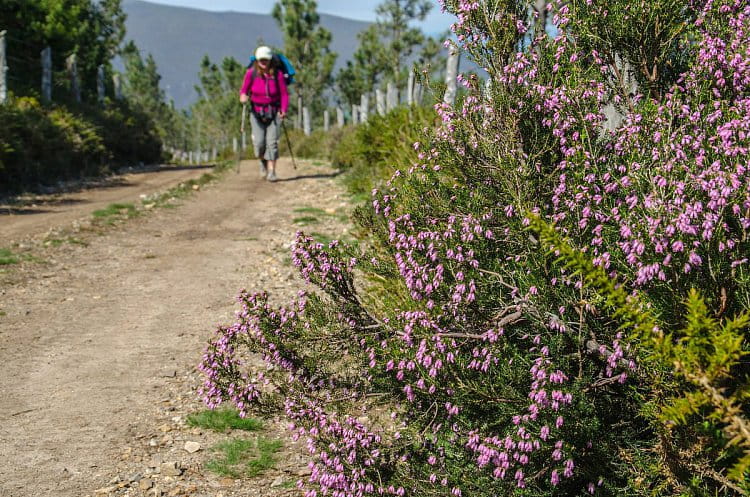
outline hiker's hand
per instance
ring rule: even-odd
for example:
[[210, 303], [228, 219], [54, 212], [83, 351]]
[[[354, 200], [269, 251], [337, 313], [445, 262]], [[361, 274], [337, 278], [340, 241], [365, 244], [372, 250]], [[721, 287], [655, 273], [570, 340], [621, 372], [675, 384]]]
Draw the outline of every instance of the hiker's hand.
[[279, 112], [278, 115], [281, 120], [283, 120], [285, 118], [286, 114], [285, 112]]
[[240, 94], [240, 102], [242, 103], [246, 103], [248, 100], [248, 95], [244, 94]]

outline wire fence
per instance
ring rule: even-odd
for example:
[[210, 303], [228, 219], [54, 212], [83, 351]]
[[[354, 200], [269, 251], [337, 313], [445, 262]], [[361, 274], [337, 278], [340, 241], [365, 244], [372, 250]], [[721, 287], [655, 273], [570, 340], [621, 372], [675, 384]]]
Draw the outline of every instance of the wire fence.
[[[103, 64], [97, 68], [95, 85], [91, 88], [82, 88], [76, 53], [58, 55], [48, 46], [41, 42], [23, 39], [6, 30], [0, 29], [0, 104], [5, 103], [11, 89], [23, 91], [38, 89], [44, 101], [52, 101], [54, 95], [58, 98], [71, 98], [80, 103], [82, 89], [88, 94], [94, 94], [99, 102], [104, 102], [106, 86], [104, 79], [106, 74]], [[112, 84], [116, 98], [121, 97], [120, 78], [113, 78]]]

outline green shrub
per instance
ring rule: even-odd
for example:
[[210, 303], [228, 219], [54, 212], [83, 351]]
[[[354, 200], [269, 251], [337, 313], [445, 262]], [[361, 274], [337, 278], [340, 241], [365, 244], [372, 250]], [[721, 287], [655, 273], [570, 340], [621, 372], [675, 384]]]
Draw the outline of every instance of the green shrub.
[[398, 167], [413, 163], [418, 157], [413, 145], [418, 140], [425, 128], [432, 125], [436, 116], [432, 108], [412, 106], [411, 107], [400, 107], [383, 116], [375, 115], [370, 116], [367, 122], [354, 128], [348, 128], [335, 143], [331, 155], [333, 165], [347, 171], [344, 182], [351, 194], [368, 193], [375, 187], [391, 177]]
[[105, 108], [83, 105], [65, 107], [56, 105], [43, 106], [33, 97], [10, 98], [8, 103], [0, 106], [0, 184], [0, 191], [9, 192], [32, 189], [64, 180], [101, 175], [115, 167], [139, 162], [153, 163], [160, 161], [161, 143], [152, 125], [144, 115], [132, 110], [123, 102], [109, 102]]

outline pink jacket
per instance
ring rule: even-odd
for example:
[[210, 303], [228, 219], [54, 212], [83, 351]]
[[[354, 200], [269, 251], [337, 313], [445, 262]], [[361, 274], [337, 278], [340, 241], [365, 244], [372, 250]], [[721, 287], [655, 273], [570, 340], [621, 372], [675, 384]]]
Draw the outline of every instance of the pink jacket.
[[246, 72], [240, 94], [249, 95], [254, 110], [259, 112], [265, 107], [275, 103], [279, 107], [281, 112], [287, 113], [289, 102], [289, 97], [287, 88], [283, 73], [277, 70], [275, 78], [271, 77], [264, 77], [258, 74], [252, 75], [253, 71], [252, 66]]

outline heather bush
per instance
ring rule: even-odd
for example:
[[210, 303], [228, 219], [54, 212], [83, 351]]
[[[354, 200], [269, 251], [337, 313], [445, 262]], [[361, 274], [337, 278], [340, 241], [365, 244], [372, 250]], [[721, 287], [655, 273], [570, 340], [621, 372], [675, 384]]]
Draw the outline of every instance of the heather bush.
[[[497, 0], [447, 0], [444, 7], [458, 17], [453, 29], [464, 50], [491, 75], [489, 90], [472, 78], [461, 79], [467, 94], [460, 106], [435, 105], [439, 121], [410, 144], [414, 156], [397, 156], [391, 179], [372, 192], [372, 203], [355, 211], [359, 243], [321, 245], [300, 232], [293, 249], [293, 262], [320, 293], [304, 292], [288, 307], [271, 307], [266, 294], [242, 294], [237, 323], [217, 331], [204, 356], [204, 400], [213, 407], [229, 400], [244, 412], [282, 407], [294, 436], [307, 439], [312, 475], [303, 485], [308, 496], [420, 495], [489, 496], [613, 495], [745, 495], [750, 491], [747, 366], [749, 196], [748, 137], [750, 66], [750, 7], [740, 1], [554, 2], [548, 5], [557, 36], [549, 37], [522, 3]], [[259, 352], [269, 366], [263, 373], [247, 368], [247, 354]]]

